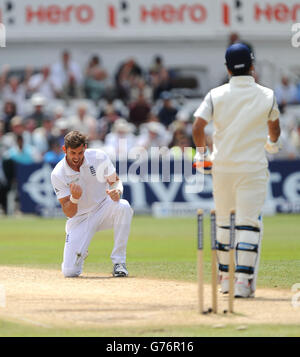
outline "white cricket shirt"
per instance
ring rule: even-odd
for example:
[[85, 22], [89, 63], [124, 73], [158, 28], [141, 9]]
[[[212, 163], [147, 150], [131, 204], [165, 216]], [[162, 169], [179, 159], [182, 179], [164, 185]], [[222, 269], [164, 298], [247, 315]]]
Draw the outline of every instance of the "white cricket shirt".
[[80, 172], [74, 171], [68, 164], [65, 157], [56, 165], [51, 174], [51, 182], [58, 199], [71, 195], [69, 187], [70, 183], [75, 183], [81, 186], [83, 193], [79, 200], [77, 213], [74, 217], [87, 213], [91, 211], [104, 201], [107, 196], [106, 190], [108, 186], [106, 178], [114, 173], [116, 170], [107, 154], [103, 151], [98, 149], [86, 149], [84, 155], [84, 161], [80, 168]]
[[264, 147], [267, 139], [268, 131], [267, 121], [271, 120], [274, 121], [279, 118], [279, 112], [273, 90], [257, 84], [252, 76], [237, 76], [231, 78], [229, 83], [213, 89], [207, 94], [204, 100], [194, 114], [194, 117], [200, 117], [208, 122], [212, 120], [214, 125], [213, 144], [213, 154], [212, 152], [213, 166], [215, 171], [229, 172], [254, 172], [267, 167], [268, 164]]

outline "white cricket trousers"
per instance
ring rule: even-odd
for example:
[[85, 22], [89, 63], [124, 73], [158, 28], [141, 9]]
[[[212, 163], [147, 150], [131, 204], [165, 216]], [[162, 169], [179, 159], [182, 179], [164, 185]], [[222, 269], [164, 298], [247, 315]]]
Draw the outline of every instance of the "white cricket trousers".
[[216, 218], [218, 226], [228, 226], [230, 223], [230, 211], [234, 209], [236, 212], [236, 225], [247, 225], [256, 227], [260, 227], [259, 218], [266, 197], [269, 174], [268, 169], [264, 169], [257, 172], [239, 173], [233, 173], [213, 172], [213, 194], [216, 212]]
[[[263, 226], [262, 221], [260, 216], [267, 192], [267, 186], [269, 175], [268, 169], [264, 169], [257, 172], [241, 173], [226, 173], [213, 171], [213, 193], [216, 211], [217, 231], [217, 240], [220, 244], [218, 249], [219, 273], [222, 276], [228, 276], [229, 253], [220, 246], [229, 245], [229, 240], [230, 212], [235, 209], [236, 215], [236, 226], [240, 226], [241, 230], [236, 230], [236, 237], [235, 246], [236, 252], [235, 256], [236, 264], [236, 277], [247, 278], [251, 281], [251, 285], [252, 291], [255, 291], [259, 264]], [[250, 245], [255, 248], [256, 254], [244, 250], [243, 247]], [[253, 228], [259, 228], [259, 232], [253, 231]]]
[[87, 214], [69, 219], [66, 224], [66, 239], [62, 267], [62, 271], [65, 277], [73, 277], [81, 274], [85, 257], [86, 257], [88, 248], [92, 238], [96, 232], [113, 228], [114, 232], [114, 244], [111, 256], [113, 264], [126, 262], [126, 250], [130, 229], [133, 211], [128, 201], [122, 199], [116, 202], [108, 196], [100, 206]]

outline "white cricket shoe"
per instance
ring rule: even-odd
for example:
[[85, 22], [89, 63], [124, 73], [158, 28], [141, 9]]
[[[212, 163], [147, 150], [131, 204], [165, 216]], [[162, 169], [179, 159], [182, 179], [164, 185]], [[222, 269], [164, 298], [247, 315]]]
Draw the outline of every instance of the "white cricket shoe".
[[127, 277], [129, 274], [127, 269], [125, 263], [115, 263], [113, 269], [113, 276], [116, 277]]
[[254, 296], [254, 292], [251, 289], [251, 285], [249, 279], [243, 278], [238, 278], [235, 283], [235, 298], [249, 298]]
[[226, 294], [229, 292], [229, 277], [227, 276], [221, 276], [221, 282], [220, 280], [221, 290], [220, 288], [221, 293]]

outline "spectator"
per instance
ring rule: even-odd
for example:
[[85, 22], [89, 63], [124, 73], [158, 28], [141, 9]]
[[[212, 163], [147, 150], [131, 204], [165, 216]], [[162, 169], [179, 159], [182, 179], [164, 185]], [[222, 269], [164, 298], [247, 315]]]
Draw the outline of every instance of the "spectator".
[[100, 58], [96, 55], [91, 58], [86, 71], [85, 86], [86, 97], [96, 102], [104, 96], [106, 87], [107, 72], [102, 67]]
[[77, 130], [86, 135], [89, 137], [89, 140], [96, 140], [97, 138], [97, 120], [93, 117], [89, 115], [87, 110], [88, 110], [87, 104], [83, 102], [80, 102], [77, 107], [77, 115], [73, 116], [69, 118], [70, 128], [73, 130]]
[[172, 98], [171, 94], [168, 92], [163, 92], [160, 97], [163, 101], [163, 105], [158, 114], [159, 119], [161, 123], [167, 127], [175, 120], [177, 112], [177, 110], [173, 105], [171, 100]]
[[4, 103], [3, 109], [3, 113], [1, 117], [2, 122], [3, 120], [4, 126], [4, 133], [9, 133], [7, 132], [11, 131], [10, 124], [11, 120], [15, 115], [16, 117], [16, 104], [11, 100], [6, 100]]
[[77, 98], [82, 96], [81, 89], [83, 79], [81, 70], [79, 65], [71, 59], [71, 54], [66, 49], [62, 54], [61, 60], [53, 65], [51, 69], [51, 78], [54, 84], [55, 88], [62, 88], [62, 97], [67, 100], [70, 98]]
[[151, 147], [156, 147], [160, 148], [162, 147], [166, 147], [169, 145], [171, 137], [169, 133], [166, 129], [161, 123], [153, 121], [151, 121], [146, 124], [143, 125], [143, 131], [139, 136], [137, 139], [137, 146], [146, 149], [147, 151], [151, 149]]
[[298, 122], [297, 120], [295, 127], [292, 131], [290, 139], [291, 139], [291, 144], [293, 145], [295, 152], [295, 158], [300, 159], [300, 121], [298, 118]]
[[65, 109], [63, 105], [59, 104], [55, 106], [53, 110], [53, 121], [54, 127], [56, 127], [56, 123], [60, 121], [61, 120], [66, 120], [65, 115]]
[[159, 119], [157, 115], [152, 111], [150, 111], [147, 117], [147, 118], [146, 122], [140, 125], [139, 128], [139, 133], [140, 135], [148, 132], [148, 123], [152, 122], [156, 122], [159, 123]]
[[35, 146], [34, 137], [34, 132], [36, 128], [37, 128], [35, 119], [31, 118], [24, 120], [24, 132], [23, 134], [24, 142], [31, 145]]
[[5, 101], [13, 101], [16, 105], [17, 113], [21, 115], [24, 113], [24, 104], [26, 97], [26, 85], [20, 82], [20, 79], [16, 76], [11, 76], [7, 81], [3, 81], [6, 83], [3, 88], [2, 93], [2, 99]]
[[135, 77], [141, 77], [142, 75], [142, 70], [140, 66], [139, 66], [133, 58], [130, 58], [130, 59], [120, 65], [115, 77], [116, 81], [117, 97], [125, 101], [129, 99], [128, 94], [132, 85], [132, 81], [133, 81]]
[[287, 134], [290, 134], [293, 129], [295, 127], [297, 119], [296, 120], [297, 116], [292, 110], [292, 112], [288, 110], [288, 108], [286, 104], [282, 104], [280, 107], [280, 122], [281, 130], [289, 133]]
[[170, 150], [171, 154], [174, 159], [180, 159], [184, 158], [193, 161], [193, 158], [196, 152], [196, 151], [193, 147], [192, 149], [192, 144], [191, 140], [186, 133], [186, 131], [182, 128], [177, 128], [174, 133], [172, 141], [170, 145]]
[[1, 120], [0, 122], [0, 157], [2, 157], [4, 152], [5, 152], [6, 148], [3, 141], [4, 133], [4, 124]]
[[163, 91], [166, 91], [170, 89], [170, 85], [169, 80], [170, 80], [168, 71], [165, 67], [163, 63], [163, 60], [161, 56], [155, 56], [153, 63], [150, 67], [149, 71], [150, 77], [150, 82], [153, 89], [153, 99], [154, 101], [158, 99]]
[[69, 122], [66, 118], [61, 118], [58, 120], [54, 123], [56, 135], [55, 136], [61, 148], [64, 144], [64, 138], [66, 134], [70, 131]]
[[287, 76], [282, 76], [281, 80], [281, 84], [277, 85], [274, 90], [277, 101], [279, 108], [284, 105], [289, 104], [294, 104], [298, 102], [298, 96], [297, 89], [296, 85], [292, 84]]
[[58, 138], [53, 138], [50, 140], [49, 147], [50, 145], [50, 150], [45, 153], [43, 158], [44, 162], [51, 164], [57, 164], [64, 156], [64, 154], [61, 148], [60, 142], [59, 142]]
[[26, 118], [26, 120], [30, 119], [34, 119], [36, 121], [36, 125], [37, 127], [41, 127], [44, 120], [47, 119], [51, 119], [49, 114], [47, 113], [45, 108], [46, 106], [46, 98], [42, 95], [40, 93], [36, 93], [32, 96], [31, 101], [33, 108], [33, 112], [29, 114]]
[[104, 115], [100, 117], [97, 124], [97, 128], [98, 136], [99, 140], [103, 141], [104, 140], [106, 135], [111, 131], [112, 127], [116, 121], [117, 120], [121, 118], [119, 113], [114, 108], [113, 104], [109, 103], [105, 108], [103, 113]]
[[17, 136], [24, 136], [25, 141], [24, 126], [23, 120], [20, 116], [16, 116], [12, 118], [11, 123], [11, 131], [2, 136], [2, 141], [1, 139], [3, 151], [4, 152], [10, 148], [16, 146], [17, 144], [16, 140]]
[[13, 182], [14, 176], [14, 167], [13, 162], [12, 160], [4, 159], [1, 154], [0, 157], [0, 208], [1, 206], [5, 215], [8, 213], [7, 206], [7, 198]]
[[62, 87], [60, 86], [55, 85], [53, 78], [50, 77], [50, 66], [46, 66], [42, 68], [41, 72], [35, 74], [31, 76], [28, 82], [28, 90], [32, 93], [39, 93], [43, 96], [49, 100], [53, 99], [60, 96], [61, 94]]
[[7, 200], [8, 192], [10, 191], [14, 178], [14, 165], [12, 160], [5, 159], [4, 155], [5, 153], [6, 148], [3, 144], [4, 126], [2, 122], [0, 122], [0, 208], [2, 207], [4, 214], [7, 214]]
[[33, 140], [34, 146], [43, 156], [49, 149], [50, 145], [50, 141], [59, 133], [55, 131], [53, 120], [53, 119], [49, 117], [46, 117], [43, 121], [42, 126], [35, 129], [33, 133]]
[[39, 153], [37, 152], [33, 146], [24, 143], [23, 135], [19, 135], [16, 137], [16, 141], [17, 145], [12, 147], [8, 150], [6, 154], [6, 158], [12, 160], [16, 163], [27, 165], [35, 163], [40, 161], [41, 157]]
[[181, 110], [177, 112], [175, 119], [170, 125], [168, 129], [173, 133], [174, 133], [176, 129], [182, 128], [191, 139], [192, 137], [192, 126], [191, 117], [189, 113], [185, 110]]
[[130, 102], [134, 102], [138, 100], [140, 92], [141, 93], [142, 92], [146, 102], [151, 103], [153, 98], [153, 92], [151, 86], [149, 86], [146, 82], [144, 78], [140, 77], [135, 77], [133, 81], [133, 85], [130, 92]]
[[129, 118], [129, 122], [133, 123], [137, 128], [141, 125], [139, 124], [145, 123], [150, 112], [151, 108], [149, 104], [145, 99], [143, 91], [140, 91], [139, 94], [138, 99], [130, 105]]
[[123, 118], [118, 118], [115, 122], [112, 128], [112, 132], [108, 134], [105, 138], [105, 151], [111, 156], [117, 155], [117, 158], [121, 159], [125, 157], [131, 148], [132, 149], [135, 145], [136, 139], [134, 133], [133, 135], [134, 130], [134, 126], [127, 122], [127, 120]]

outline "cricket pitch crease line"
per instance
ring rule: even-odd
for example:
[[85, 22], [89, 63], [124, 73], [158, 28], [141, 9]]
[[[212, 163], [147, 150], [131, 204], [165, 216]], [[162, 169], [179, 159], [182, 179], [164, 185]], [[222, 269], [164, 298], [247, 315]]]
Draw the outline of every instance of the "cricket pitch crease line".
[[23, 317], [15, 315], [11, 315], [11, 318], [23, 321], [31, 324], [34, 325], [45, 328], [51, 329], [52, 327], [52, 326], [36, 321]]

